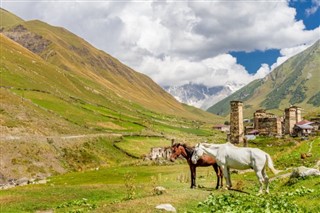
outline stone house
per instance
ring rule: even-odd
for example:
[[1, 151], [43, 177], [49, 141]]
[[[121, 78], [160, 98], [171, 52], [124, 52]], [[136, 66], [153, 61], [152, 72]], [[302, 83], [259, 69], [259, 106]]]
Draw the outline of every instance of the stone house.
[[260, 135], [274, 135], [274, 136], [278, 135], [282, 135], [282, 117], [277, 116], [271, 113], [266, 112], [266, 110], [262, 109], [258, 109], [254, 114], [254, 124], [253, 128], [258, 131]]
[[162, 159], [169, 160], [171, 153], [171, 147], [154, 147], [152, 148], [151, 148], [150, 152], [146, 157], [146, 159], [153, 160], [157, 160]]
[[230, 130], [230, 126], [229, 125], [225, 125], [221, 124], [219, 125], [215, 125], [212, 127], [215, 131], [216, 130], [223, 132], [229, 132]]
[[299, 122], [294, 125], [292, 135], [295, 136], [307, 136], [312, 133], [313, 129], [314, 131], [314, 126], [311, 125], [314, 123], [307, 120], [303, 120]]

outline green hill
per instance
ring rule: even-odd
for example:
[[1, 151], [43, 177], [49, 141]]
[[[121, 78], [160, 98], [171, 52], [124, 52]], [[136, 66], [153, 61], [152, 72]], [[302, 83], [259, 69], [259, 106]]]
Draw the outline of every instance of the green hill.
[[244, 113], [246, 116], [251, 115], [256, 110], [262, 108], [270, 110], [277, 114], [281, 114], [285, 108], [291, 105], [301, 106], [304, 110], [305, 113], [318, 109], [320, 105], [320, 89], [319, 84], [320, 74], [319, 70], [320, 64], [320, 41], [317, 41], [316, 43], [304, 51], [289, 59], [269, 74], [263, 79], [255, 80], [228, 97], [209, 108], [207, 111], [216, 114], [225, 116], [229, 114], [230, 110], [229, 102], [232, 100], [240, 100], [244, 102]]
[[[62, 28], [54, 27], [39, 21], [24, 21], [17, 18], [18, 22], [13, 21], [3, 28], [0, 34], [0, 50], [1, 54], [0, 69], [1, 78], [0, 85], [0, 95], [1, 99], [0, 116], [1, 139], [0, 144], [2, 166], [0, 170], [0, 177], [17, 177], [34, 175], [38, 173], [53, 174], [78, 169], [85, 169], [102, 165], [107, 166], [118, 164], [124, 156], [132, 160], [129, 156], [138, 157], [149, 152], [152, 144], [167, 146], [172, 138], [183, 140], [187, 139], [193, 142], [203, 140], [212, 140], [216, 134], [220, 139], [222, 134], [212, 132], [211, 123], [222, 123], [222, 118], [195, 108], [181, 104], [148, 77], [131, 69], [116, 59], [104, 52], [95, 48], [87, 42], [68, 31]], [[129, 136], [142, 137], [134, 142], [139, 145], [132, 145], [133, 150], [127, 149], [127, 143], [133, 143]], [[0, 10], [4, 19], [8, 20], [15, 16], [4, 10]]]
[[[107, 109], [113, 111], [111, 114], [130, 114], [136, 117], [146, 114], [144, 111], [190, 119], [206, 121], [215, 121], [219, 118], [197, 109], [191, 108], [179, 103], [170, 95], [148, 77], [131, 69], [106, 53], [95, 48], [87, 42], [63, 28], [51, 26], [45, 23], [38, 21], [23, 21], [19, 18], [19, 22], [12, 22], [12, 25], [4, 27], [2, 34], [16, 42], [10, 42], [2, 36], [3, 49], [5, 60], [1, 62], [2, 76], [1, 86], [7, 88], [14, 88], [16, 95], [24, 95], [24, 98], [29, 99], [46, 108], [51, 106], [42, 102], [55, 99], [60, 101], [64, 101], [67, 106], [70, 103], [84, 103], [96, 106], [103, 106]], [[15, 16], [3, 10], [0, 10], [4, 19], [8, 20]], [[39, 102], [36, 96], [40, 96], [43, 100]], [[46, 96], [50, 96], [47, 100]]]
[[3, 29], [4, 27], [11, 26], [17, 24], [18, 24], [24, 21], [24, 20], [16, 16], [8, 11], [1, 8], [0, 9], [0, 29]]

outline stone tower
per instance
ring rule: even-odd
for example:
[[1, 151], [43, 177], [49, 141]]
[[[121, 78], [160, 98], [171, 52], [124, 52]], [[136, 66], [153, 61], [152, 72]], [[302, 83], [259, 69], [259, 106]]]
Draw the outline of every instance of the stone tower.
[[231, 101], [230, 103], [231, 107], [230, 122], [230, 142], [236, 144], [242, 143], [243, 141], [244, 136], [243, 117], [243, 103], [240, 101]]
[[302, 122], [301, 108], [299, 107], [295, 107], [296, 109], [296, 123], [300, 122], [301, 120]]
[[301, 108], [296, 106], [292, 106], [290, 107], [285, 109], [285, 134], [292, 134], [294, 125], [302, 120], [301, 112]]

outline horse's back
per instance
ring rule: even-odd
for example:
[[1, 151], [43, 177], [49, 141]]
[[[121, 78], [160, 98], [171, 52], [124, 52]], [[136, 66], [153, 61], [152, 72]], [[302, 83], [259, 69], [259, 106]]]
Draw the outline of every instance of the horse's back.
[[219, 161], [224, 161], [224, 162], [228, 167], [242, 170], [245, 169], [252, 168], [259, 164], [259, 165], [264, 163], [266, 158], [266, 153], [263, 151], [257, 148], [249, 148], [235, 147], [237, 146], [227, 144], [226, 146], [219, 150]]
[[229, 167], [242, 170], [245, 169], [252, 168], [252, 166], [251, 155], [250, 150], [241, 150], [239, 153], [239, 150], [228, 150], [228, 152], [226, 158], [226, 163]]

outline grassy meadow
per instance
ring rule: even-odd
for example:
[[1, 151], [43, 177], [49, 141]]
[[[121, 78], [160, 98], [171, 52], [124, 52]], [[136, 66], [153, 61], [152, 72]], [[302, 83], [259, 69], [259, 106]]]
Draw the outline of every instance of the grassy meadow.
[[[320, 177], [290, 180], [287, 178], [271, 181], [271, 195], [255, 196], [258, 191], [258, 182], [253, 172], [240, 173], [232, 172], [232, 178], [235, 191], [215, 190], [216, 178], [212, 168], [197, 168], [197, 189], [190, 189], [190, 177], [189, 168], [184, 159], [179, 159], [175, 163], [143, 161], [141, 156], [147, 155], [153, 146], [170, 146], [171, 140], [192, 145], [204, 141], [218, 143], [225, 142], [226, 134], [212, 129], [213, 124], [222, 124], [228, 119], [179, 103], [148, 77], [131, 69], [106, 53], [102, 52], [74, 34], [60, 27], [54, 27], [39, 21], [25, 21], [0, 8], [1, 17], [5, 20], [0, 39], [1, 62], [0, 67], [1, 76], [0, 89], [0, 124], [1, 130], [0, 151], [0, 180], [24, 177], [28, 179], [49, 175], [45, 184], [33, 184], [0, 190], [0, 213], [43, 212], [157, 212], [155, 205], [169, 203], [181, 212], [320, 212]], [[282, 174], [289, 173], [294, 168], [302, 165], [312, 167], [320, 160], [320, 137], [304, 140], [289, 138], [280, 139], [260, 137], [248, 144], [252, 147], [258, 147], [270, 153], [277, 169], [283, 170]], [[31, 44], [48, 44], [43, 51], [36, 54], [25, 47]], [[300, 160], [300, 153], [312, 152], [312, 156], [304, 160]], [[162, 194], [154, 190], [156, 186], [166, 187], [166, 192]], [[16, 37], [17, 43], [6, 36], [14, 36], [19, 30], [22, 36]], [[253, 95], [256, 82], [246, 91]], [[319, 116], [316, 108], [309, 117]]]
[[[227, 191], [223, 189], [215, 190], [216, 177], [211, 167], [197, 168], [197, 189], [190, 189], [189, 169], [184, 159], [179, 160], [175, 163], [170, 162], [160, 165], [132, 158], [119, 151], [105, 139], [100, 138], [90, 144], [88, 150], [100, 150], [102, 154], [110, 153], [109, 160], [112, 164], [98, 167], [94, 167], [61, 175], [51, 176], [46, 184], [28, 185], [0, 191], [0, 198], [1, 212], [32, 212], [50, 210], [57, 212], [157, 212], [155, 206], [162, 203], [170, 203], [180, 212], [208, 212], [212, 210], [223, 212], [320, 212], [320, 177], [312, 177], [298, 180], [280, 179], [272, 180], [270, 188], [270, 195], [257, 196], [258, 188], [258, 182], [253, 172], [237, 173], [231, 172], [234, 190]], [[281, 174], [289, 173], [295, 167], [303, 165], [311, 168], [320, 158], [320, 138], [311, 138], [305, 141], [301, 141], [297, 139], [281, 139], [259, 138], [249, 144], [253, 147], [260, 147], [272, 155], [276, 168], [283, 170]], [[130, 142], [135, 145], [128, 149], [132, 155], [139, 155], [142, 149], [149, 150], [149, 144], [145, 143], [148, 139], [131, 136], [123, 139], [119, 144]], [[159, 138], [149, 138], [153, 145], [168, 144], [166, 140]], [[157, 186], [162, 186], [166, 188], [166, 192], [159, 195], [153, 190]], [[304, 160], [300, 159], [300, 154], [311, 150], [312, 156]], [[275, 176], [268, 170], [269, 178]]]

